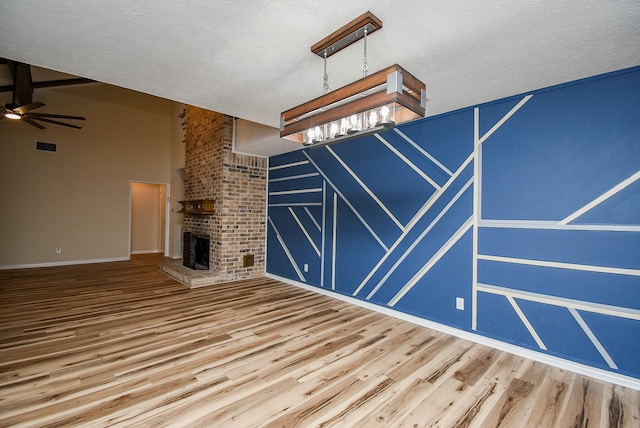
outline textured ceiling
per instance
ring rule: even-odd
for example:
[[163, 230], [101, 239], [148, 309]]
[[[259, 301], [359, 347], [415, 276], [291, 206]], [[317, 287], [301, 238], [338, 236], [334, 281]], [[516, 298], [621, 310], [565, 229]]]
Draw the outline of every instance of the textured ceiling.
[[[413, 0], [378, 2], [331, 0], [292, 1], [280, 0], [227, 1], [111, 0], [26, 0], [0, 2], [0, 56], [206, 108], [277, 128], [280, 112], [322, 94], [323, 60], [310, 52], [310, 46], [369, 9], [384, 22], [383, 28], [368, 39], [369, 70], [373, 72], [396, 62], [427, 84], [427, 115], [433, 115], [518, 93], [640, 64], [640, 0], [541, 1], [473, 0]], [[329, 58], [330, 85], [333, 90], [361, 77], [362, 41]]]

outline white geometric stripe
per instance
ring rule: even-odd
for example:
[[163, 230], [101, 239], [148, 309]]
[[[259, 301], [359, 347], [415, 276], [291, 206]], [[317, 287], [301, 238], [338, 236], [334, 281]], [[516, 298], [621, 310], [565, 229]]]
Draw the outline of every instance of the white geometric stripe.
[[517, 304], [512, 296], [505, 296], [525, 326], [540, 348], [544, 350], [548, 350], [544, 344], [539, 336], [531, 324], [528, 319]]
[[405, 134], [401, 131], [396, 128], [392, 129], [407, 142], [424, 156], [436, 165], [448, 175], [450, 176], [454, 174], [434, 157], [417, 144]]
[[313, 164], [317, 171], [321, 174], [324, 179], [331, 187], [336, 194], [343, 200], [356, 216], [363, 225], [369, 232], [372, 236], [385, 251], [388, 251], [388, 248], [380, 238], [368, 224], [362, 216], [342, 193], [333, 183], [328, 177], [310, 157], [307, 153], [303, 151], [303, 154], [308, 157], [309, 161]]
[[455, 245], [473, 225], [473, 215], [467, 219], [467, 220], [432, 257], [402, 288], [388, 303], [389, 306], [393, 306], [412, 289], [421, 278], [428, 273], [431, 268]]
[[275, 232], [277, 238], [289, 260], [301, 281], [306, 282], [306, 280], [304, 276], [295, 262], [295, 261], [285, 242], [284, 241], [275, 225], [270, 217], [268, 217], [268, 220]]
[[559, 222], [558, 225], [565, 225], [569, 223], [582, 215], [593, 208], [627, 187], [639, 179], [640, 179], [640, 170], [633, 175], [612, 188], [599, 197], [592, 201], [588, 204], [578, 210]]
[[478, 283], [478, 291], [499, 295], [516, 297], [521, 300], [526, 300], [543, 304], [568, 308], [600, 314], [640, 321], [640, 310], [618, 306], [608, 305], [592, 302], [566, 298], [525, 291], [483, 283]]
[[296, 222], [309, 242], [319, 257], [321, 256], [320, 251], [304, 226], [301, 222], [300, 220], [291, 207], [288, 208], [288, 209]]
[[478, 144], [482, 144], [488, 138], [508, 120], [514, 114], [528, 101], [534, 96], [532, 95], [526, 96], [515, 106], [506, 114], [486, 133], [478, 140]]
[[463, 163], [454, 174], [440, 190], [434, 193], [418, 211], [407, 225], [405, 231], [398, 238], [391, 247], [377, 263], [375, 266], [363, 280], [354, 292], [353, 295], [357, 295], [388, 258], [393, 254], [395, 250], [404, 240], [412, 230], [415, 225], [420, 221], [429, 210], [432, 207], [457, 179], [464, 170], [473, 159], [473, 154], [471, 154]]
[[402, 224], [391, 212], [382, 202], [355, 173], [352, 169], [348, 167], [344, 161], [329, 147], [325, 146], [326, 148], [343, 167], [362, 188], [380, 207], [398, 227], [402, 230], [404, 230], [404, 226]]
[[612, 369], [618, 369], [616, 364], [592, 331], [588, 326], [584, 320], [576, 310], [570, 307], [569, 310], [572, 315], [576, 320], [582, 329], [589, 338], [603, 358]]
[[507, 257], [478, 254], [478, 259], [482, 260], [518, 264], [534, 266], [546, 267], [593, 272], [607, 273], [632, 276], [640, 276], [640, 270], [623, 268], [579, 264], [538, 260]]
[[[415, 248], [428, 234], [433, 228], [446, 214], [459, 198], [463, 195], [473, 182], [473, 178], [470, 178], [466, 184], [458, 192], [436, 217], [414, 241], [409, 248], [405, 251], [373, 289], [366, 298], [368, 300], [372, 298], [375, 293], [379, 290], [386, 281], [395, 271], [400, 265], [412, 252]], [[356, 290], [355, 294], [360, 290]]]
[[[419, 168], [405, 156], [394, 147], [387, 141], [379, 135], [375, 133], [375, 137], [381, 142], [407, 165], [437, 190], [440, 190], [441, 186], [438, 185], [435, 181]], [[450, 176], [453, 174], [449, 174]]]

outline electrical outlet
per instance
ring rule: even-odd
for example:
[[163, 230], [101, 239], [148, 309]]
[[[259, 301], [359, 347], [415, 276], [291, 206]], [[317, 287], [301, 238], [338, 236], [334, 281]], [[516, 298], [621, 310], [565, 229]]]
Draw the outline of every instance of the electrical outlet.
[[456, 309], [459, 310], [464, 310], [464, 298], [460, 297], [456, 297]]
[[58, 246], [56, 248], [56, 253], [59, 254], [60, 254], [62, 249], [60, 248], [62, 247]]
[[304, 271], [304, 272], [308, 272], [309, 267], [308, 264], [305, 263], [303, 267]]

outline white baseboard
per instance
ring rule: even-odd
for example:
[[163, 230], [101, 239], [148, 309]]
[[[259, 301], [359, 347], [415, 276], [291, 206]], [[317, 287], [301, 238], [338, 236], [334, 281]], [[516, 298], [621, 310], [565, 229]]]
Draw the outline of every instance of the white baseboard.
[[338, 293], [327, 289], [310, 285], [266, 272], [265, 277], [277, 280], [312, 291], [322, 294], [387, 315], [464, 339], [503, 351], [562, 369], [568, 370], [576, 373], [637, 390], [640, 390], [640, 380], [632, 377], [615, 373], [535, 351], [473, 333], [404, 313]]
[[153, 249], [155, 250], [141, 250], [131, 251], [131, 254], [137, 255], [138, 254], [152, 254], [161, 253], [161, 251], [157, 249]]
[[69, 265], [86, 264], [97, 263], [110, 262], [131, 260], [129, 257], [116, 257], [114, 258], [93, 259], [83, 260], [66, 261], [56, 262], [38, 263], [30, 264], [8, 265], [0, 265], [0, 270], [19, 269], [31, 268], [46, 267], [62, 266]]

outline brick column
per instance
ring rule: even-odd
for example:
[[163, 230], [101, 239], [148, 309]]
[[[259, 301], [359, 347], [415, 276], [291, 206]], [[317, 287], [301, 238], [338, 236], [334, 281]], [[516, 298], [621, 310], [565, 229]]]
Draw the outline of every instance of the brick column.
[[[210, 268], [218, 273], [221, 282], [263, 276], [265, 271], [267, 158], [232, 153], [233, 125], [233, 118], [225, 115], [191, 106], [186, 107], [185, 151], [185, 199], [213, 199], [215, 214], [203, 216], [199, 215], [184, 215], [184, 230], [211, 236], [210, 257]], [[243, 267], [243, 255], [254, 255], [254, 266]]]

